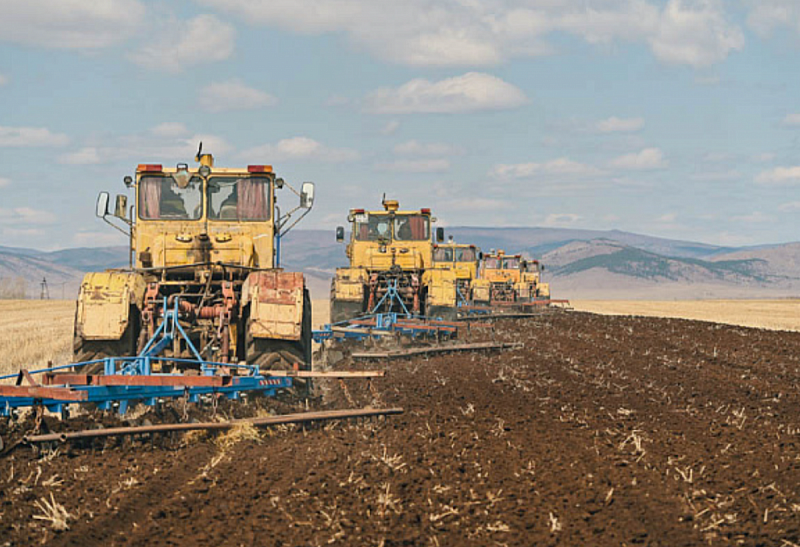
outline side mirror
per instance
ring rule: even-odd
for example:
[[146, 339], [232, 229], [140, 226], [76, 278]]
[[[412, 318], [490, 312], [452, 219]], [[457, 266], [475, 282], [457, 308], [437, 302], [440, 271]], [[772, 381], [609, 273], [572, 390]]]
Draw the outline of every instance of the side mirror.
[[545, 269], [545, 268], [544, 264], [540, 264], [540, 271], [544, 271]]
[[483, 260], [483, 253], [479, 251], [477, 257], [478, 255], [478, 260]]
[[127, 196], [123, 195], [117, 195], [116, 198], [115, 211], [114, 216], [115, 216], [121, 219], [126, 219], [127, 205]]
[[133, 178], [130, 176], [125, 176], [123, 180], [124, 183], [126, 187], [130, 188], [133, 184]]
[[105, 218], [108, 214], [109, 195], [108, 192], [101, 192], [98, 196], [96, 207], [96, 216], [100, 218]]
[[344, 240], [344, 229], [342, 226], [338, 226], [340, 227], [337, 227], [335, 232], [336, 236], [336, 241], [339, 242], [343, 242]]
[[301, 187], [300, 206], [301, 208], [310, 209], [313, 207], [314, 199], [314, 194], [315, 188], [313, 182], [304, 182]]
[[436, 230], [436, 241], [439, 242], [443, 242], [445, 238], [444, 228], [442, 227], [437, 227]]
[[525, 260], [522, 260], [521, 263], [521, 269], [523, 270], [527, 270], [528, 264], [529, 263]]

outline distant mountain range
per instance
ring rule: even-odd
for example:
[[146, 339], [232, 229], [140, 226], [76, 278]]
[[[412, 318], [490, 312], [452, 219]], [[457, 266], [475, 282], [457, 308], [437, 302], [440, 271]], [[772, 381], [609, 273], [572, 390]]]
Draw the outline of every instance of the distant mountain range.
[[[485, 250], [502, 249], [540, 259], [546, 268], [545, 274], [555, 297], [574, 298], [634, 298], [638, 299], [784, 297], [800, 295], [800, 243], [746, 247], [723, 247], [694, 242], [673, 240], [619, 231], [600, 231], [547, 228], [501, 228], [453, 227], [446, 230], [457, 242], [473, 243]], [[0, 246], [0, 297], [4, 296], [3, 287], [12, 288], [11, 280], [25, 280], [28, 297], [39, 297], [41, 279], [46, 277], [52, 297], [72, 297], [76, 292], [84, 272], [123, 267], [128, 264], [128, 247], [76, 248], [50, 252]], [[282, 264], [285, 269], [305, 272], [314, 298], [327, 298], [331, 276], [337, 267], [345, 265], [344, 245], [336, 242], [333, 230], [296, 230], [285, 236], [282, 246]]]

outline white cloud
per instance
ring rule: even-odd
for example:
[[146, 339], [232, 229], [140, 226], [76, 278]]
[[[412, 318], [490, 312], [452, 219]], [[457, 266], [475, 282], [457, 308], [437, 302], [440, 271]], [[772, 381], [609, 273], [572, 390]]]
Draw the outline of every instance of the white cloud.
[[46, 211], [34, 209], [29, 207], [19, 207], [15, 208], [0, 208], [0, 224], [19, 225], [34, 225], [51, 224], [56, 221], [56, 217], [51, 213]]
[[279, 101], [275, 97], [263, 91], [249, 87], [237, 80], [213, 83], [200, 90], [198, 101], [201, 108], [209, 112], [221, 112], [237, 110], [251, 110], [275, 105]]
[[177, 122], [164, 122], [152, 128], [151, 133], [159, 137], [179, 137], [187, 134], [190, 132], [183, 123]]
[[756, 183], [764, 185], [787, 186], [800, 184], [800, 166], [794, 166], [792, 167], [777, 167], [773, 169], [764, 171], [757, 175], [755, 179]]
[[669, 163], [664, 157], [663, 152], [657, 148], [646, 148], [637, 153], [632, 153], [618, 157], [610, 162], [610, 167], [627, 170], [653, 170], [666, 168]]
[[75, 151], [64, 154], [57, 159], [61, 164], [80, 165], [102, 164], [118, 161], [129, 161], [142, 162], [153, 161], [186, 162], [194, 159], [199, 143], [203, 142], [204, 151], [215, 154], [217, 162], [233, 149], [224, 139], [214, 135], [204, 134], [177, 134], [185, 128], [180, 124], [169, 123], [156, 126], [146, 133], [127, 135], [106, 139], [101, 142], [89, 142], [83, 147]]
[[756, 154], [753, 158], [754, 161], [763, 163], [770, 162], [776, 159], [777, 155], [774, 153], [765, 152], [767, 153]]
[[670, 223], [674, 222], [677, 218], [677, 214], [675, 213], [667, 213], [657, 218], [656, 221], [662, 223]]
[[185, 22], [173, 22], [156, 25], [154, 32], [156, 36], [141, 40], [145, 45], [130, 55], [130, 59], [143, 67], [173, 72], [180, 72], [187, 68], [200, 64], [228, 59], [234, 51], [235, 43], [235, 30], [233, 26], [222, 21], [213, 15], [201, 14]]
[[11, 180], [9, 178], [1, 177], [0, 178], [0, 188], [3, 188], [8, 186], [11, 184]]
[[741, 222], [751, 224], [756, 224], [773, 222], [775, 221], [774, 217], [765, 214], [759, 211], [756, 211], [747, 215], [736, 216], [731, 219], [737, 222]]
[[58, 161], [60, 163], [70, 165], [93, 165], [103, 163], [99, 152], [96, 147], [85, 147], [73, 152], [67, 153], [59, 156]]
[[800, 113], [791, 113], [786, 115], [782, 122], [784, 126], [791, 127], [800, 127]]
[[430, 173], [443, 172], [449, 170], [450, 166], [450, 162], [446, 159], [423, 159], [421, 160], [402, 160], [386, 163], [379, 163], [375, 165], [376, 169], [382, 171], [398, 172], [417, 173]]
[[670, 1], [663, 10], [656, 0], [542, 0], [535, 2], [520, 0], [462, 1], [396, 0], [341, 0], [334, 3], [324, 0], [275, 0], [256, 2], [249, 0], [199, 0], [204, 4], [239, 15], [249, 23], [281, 28], [303, 34], [339, 33], [345, 36], [358, 47], [368, 50], [378, 57], [399, 63], [418, 66], [483, 66], [501, 63], [515, 57], [534, 57], [553, 53], [558, 50], [547, 41], [551, 34], [564, 33], [579, 37], [589, 43], [604, 46], [620, 41], [648, 44], [659, 59], [699, 66], [724, 59], [729, 51], [741, 47], [741, 31], [726, 20], [720, 0]]
[[499, 164], [495, 166], [490, 170], [489, 175], [495, 178], [515, 178], [520, 179], [531, 178], [540, 175], [553, 175], [583, 177], [584, 176], [592, 176], [600, 174], [600, 170], [592, 166], [574, 161], [567, 158], [559, 158], [542, 163]]
[[399, 121], [395, 120], [391, 120], [385, 124], [381, 130], [381, 134], [388, 136], [394, 134], [398, 130], [401, 125]]
[[90, 1], [78, 0], [29, 0], [19, 1], [9, 0], [2, 2], [2, 17], [0, 17], [0, 41], [40, 47], [76, 49], [92, 49], [103, 48], [127, 40], [138, 30], [144, 18], [146, 9], [143, 3], [137, 0], [94, 0]]
[[471, 72], [463, 75], [434, 82], [423, 79], [412, 80], [398, 88], [381, 88], [369, 94], [365, 99], [366, 109], [370, 112], [382, 114], [431, 113], [451, 113], [509, 109], [519, 107], [527, 102], [527, 98], [519, 88], [494, 76], [481, 73]]
[[68, 137], [64, 134], [52, 133], [48, 128], [22, 127], [7, 127], [0, 126], [0, 146], [19, 147], [39, 147], [62, 146], [66, 145], [69, 141]]
[[342, 96], [334, 95], [325, 100], [324, 105], [330, 107], [337, 107], [346, 106], [350, 104], [350, 99], [346, 97]]
[[800, 212], [800, 201], [796, 201], [792, 202], [782, 203], [778, 208], [779, 212], [789, 213]]
[[267, 144], [251, 148], [240, 153], [239, 157], [254, 161], [258, 158], [262, 158], [267, 162], [280, 161], [305, 160], [318, 161], [336, 163], [354, 161], [360, 159], [360, 154], [355, 150], [344, 148], [335, 148], [326, 146], [311, 138], [300, 136], [281, 140], [274, 144]]
[[552, 214], [548, 215], [543, 223], [543, 226], [550, 227], [569, 227], [575, 224], [583, 218], [577, 214], [567, 213], [561, 213], [559, 214]]
[[460, 147], [451, 145], [444, 143], [421, 143], [416, 140], [411, 140], [397, 145], [393, 148], [393, 152], [397, 155], [410, 156], [443, 156], [464, 154], [464, 150]]
[[761, 36], [768, 37], [776, 28], [787, 27], [791, 30], [800, 33], [800, 4], [795, 0], [745, 0], [745, 3], [751, 7], [751, 11], [748, 15], [747, 20], [748, 25]]
[[0, 74], [0, 87], [4, 86], [9, 82], [9, 78], [6, 76], [2, 74]]
[[720, 171], [701, 173], [694, 174], [689, 177], [693, 180], [711, 182], [722, 181], [726, 181], [740, 179], [743, 174], [736, 170], [729, 170], [727, 171]]
[[635, 132], [644, 128], [645, 124], [645, 120], [641, 117], [633, 118], [625, 118], [611, 117], [596, 123], [596, 130], [602, 133], [623, 132]]
[[697, 68], [706, 67], [726, 59], [731, 51], [741, 50], [744, 45], [744, 36], [740, 28], [730, 25], [725, 16], [724, 6], [721, 0], [670, 0], [665, 8], [655, 33], [649, 40], [652, 50], [660, 60], [673, 64], [685, 64]]

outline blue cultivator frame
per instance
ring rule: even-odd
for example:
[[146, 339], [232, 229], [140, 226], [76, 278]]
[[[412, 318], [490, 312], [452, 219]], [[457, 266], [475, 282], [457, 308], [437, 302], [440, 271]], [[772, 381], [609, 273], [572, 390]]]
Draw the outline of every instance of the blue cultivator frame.
[[[371, 312], [359, 317], [331, 324], [326, 324], [322, 329], [312, 331], [312, 339], [318, 343], [335, 339], [348, 339], [353, 340], [378, 339], [393, 334], [407, 335], [413, 338], [424, 337], [432, 337], [455, 336], [459, 327], [457, 323], [412, 314], [403, 301], [397, 289], [397, 281], [393, 280], [387, 287], [387, 291], [374, 307]], [[387, 303], [396, 304], [402, 312], [377, 312]]]
[[[115, 357], [76, 363], [0, 376], [0, 380], [16, 379], [16, 385], [0, 385], [0, 416], [7, 416], [17, 408], [41, 406], [52, 412], [63, 413], [70, 404], [95, 403], [99, 409], [108, 410], [117, 405], [121, 415], [126, 412], [130, 402], [140, 401], [149, 406], [155, 405], [158, 400], [183, 397], [189, 402], [197, 402], [202, 395], [223, 396], [238, 400], [242, 392], [259, 392], [267, 396], [274, 396], [278, 390], [292, 387], [292, 377], [273, 377], [261, 374], [257, 366], [214, 362], [203, 359], [179, 322], [179, 299], [175, 298], [174, 306], [169, 310], [166, 299], [163, 303], [163, 320], [140, 354], [132, 357]], [[152, 373], [152, 363], [157, 361], [174, 362], [200, 371], [200, 376]], [[171, 345], [178, 335], [183, 338], [194, 359], [186, 359], [158, 356], [162, 351]], [[89, 375], [80, 373], [80, 368], [103, 362], [104, 375]], [[230, 369], [237, 369], [238, 376], [228, 375]], [[41, 375], [42, 383], [36, 381], [33, 375]], [[22, 385], [25, 379], [29, 385]]]

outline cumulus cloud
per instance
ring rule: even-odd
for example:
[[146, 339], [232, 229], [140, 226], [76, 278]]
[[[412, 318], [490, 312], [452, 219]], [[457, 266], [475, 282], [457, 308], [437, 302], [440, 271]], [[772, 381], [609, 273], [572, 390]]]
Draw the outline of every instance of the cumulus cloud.
[[557, 214], [552, 214], [548, 215], [543, 223], [543, 226], [550, 227], [569, 227], [580, 221], [582, 217], [576, 214], [568, 213], [559, 213]]
[[323, 0], [273, 0], [261, 2], [246, 0], [200, 0], [203, 4], [238, 15], [249, 23], [280, 28], [303, 34], [337, 33], [346, 36], [351, 42], [381, 58], [399, 63], [418, 66], [486, 66], [500, 63], [516, 57], [532, 57], [551, 54], [558, 50], [549, 42], [550, 34], [565, 33], [578, 37], [590, 44], [605, 45], [620, 41], [647, 44], [658, 58], [667, 62], [703, 66], [726, 59], [730, 51], [742, 48], [743, 37], [740, 29], [726, 19], [722, 0], [670, 0], [665, 6], [657, 0], [570, 0], [529, 2], [524, 0], [456, 1], [404, 0], [342, 0], [334, 3]]
[[156, 126], [145, 133], [125, 135], [107, 139], [101, 142], [86, 143], [82, 148], [61, 155], [58, 159], [59, 163], [70, 165], [89, 165], [104, 164], [116, 161], [128, 161], [145, 162], [150, 161], [185, 162], [194, 158], [199, 142], [203, 142], [204, 150], [214, 154], [218, 159], [233, 149], [223, 138], [208, 134], [190, 134], [181, 123], [167, 123]]
[[152, 134], [161, 137], [179, 137], [187, 134], [190, 132], [183, 123], [177, 122], [164, 122], [154, 127], [150, 130]]
[[745, 2], [751, 9], [748, 15], [747, 20], [748, 26], [762, 36], [769, 36], [777, 28], [787, 28], [791, 31], [800, 33], [800, 4], [795, 0], [745, 0]]
[[674, 64], [684, 64], [699, 68], [708, 66], [726, 59], [731, 51], [741, 50], [744, 45], [744, 35], [738, 27], [731, 26], [727, 20], [721, 0], [670, 0], [663, 13], [656, 32], [649, 40], [652, 50], [660, 60]]
[[512, 178], [521, 179], [532, 178], [539, 175], [548, 175], [571, 176], [580, 177], [591, 176], [600, 174], [600, 170], [593, 166], [574, 161], [567, 158], [563, 157], [542, 163], [535, 162], [514, 164], [500, 164], [496, 165], [490, 170], [489, 175], [495, 178]]
[[792, 202], [782, 203], [778, 208], [779, 212], [789, 213], [800, 212], [800, 201], [796, 201]]
[[375, 165], [375, 168], [380, 171], [415, 173], [434, 173], [447, 171], [450, 167], [450, 162], [446, 159], [422, 159], [420, 160], [403, 160], [385, 163], [379, 163]]
[[81, 0], [27, 0], [2, 2], [3, 12], [0, 18], [0, 41], [40, 47], [73, 49], [94, 49], [107, 47], [127, 40], [139, 29], [146, 11], [144, 4], [138, 0], [94, 0], [89, 2]]
[[610, 118], [597, 122], [596, 127], [595, 125], [596, 130], [602, 133], [625, 132], [635, 132], [644, 128], [645, 124], [645, 120], [641, 117], [631, 118], [626, 118], [610, 117]]
[[16, 127], [0, 126], [0, 146], [19, 147], [47, 147], [64, 146], [69, 142], [69, 138], [65, 134], [52, 133], [48, 128], [24, 127]]
[[637, 153], [626, 154], [616, 158], [610, 162], [610, 167], [625, 170], [650, 170], [663, 169], [667, 167], [669, 163], [664, 157], [663, 152], [657, 148], [646, 148]]
[[381, 88], [367, 95], [365, 102], [367, 111], [380, 114], [445, 113], [471, 112], [485, 110], [499, 110], [516, 108], [528, 102], [526, 96], [519, 88], [492, 75], [474, 72], [434, 82], [424, 79], [414, 79], [397, 88]]
[[397, 145], [393, 148], [393, 152], [397, 155], [408, 156], [440, 156], [457, 155], [461, 154], [465, 151], [460, 147], [444, 143], [421, 143], [416, 140], [411, 140]]
[[784, 126], [791, 127], [800, 127], [800, 113], [791, 113], [786, 115], [782, 122]]
[[187, 68], [203, 63], [228, 59], [234, 51], [235, 43], [235, 28], [213, 15], [201, 14], [185, 22], [173, 22], [155, 27], [157, 36], [142, 41], [145, 45], [129, 56], [131, 60], [142, 67], [172, 72], [180, 72]]
[[59, 163], [70, 165], [93, 165], [102, 163], [100, 153], [96, 147], [85, 147], [76, 151], [60, 155], [58, 159]]
[[756, 183], [763, 185], [786, 186], [800, 184], [800, 166], [794, 166], [790, 167], [778, 167], [764, 171], [757, 175], [755, 179]]
[[398, 130], [401, 125], [399, 121], [395, 120], [391, 120], [383, 126], [381, 130], [381, 134], [388, 136], [394, 134]]
[[236, 110], [251, 110], [275, 105], [279, 101], [275, 97], [263, 91], [249, 87], [237, 80], [213, 83], [200, 90], [198, 101], [201, 108], [209, 112], [222, 112]]
[[335, 163], [355, 161], [361, 157], [357, 151], [351, 149], [330, 147], [308, 137], [299, 136], [281, 140], [273, 144], [266, 144], [248, 149], [238, 154], [242, 158], [254, 161], [257, 157], [269, 162], [276, 161], [308, 160]]
[[0, 224], [19, 225], [34, 225], [51, 224], [56, 221], [56, 216], [47, 211], [34, 209], [29, 207], [18, 207], [16, 208], [0, 208]]

